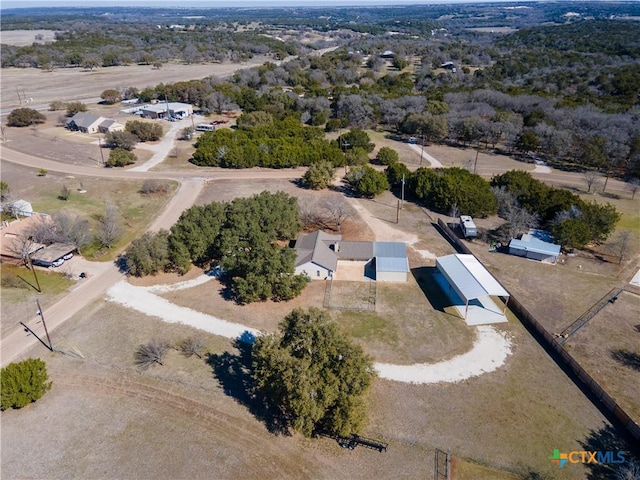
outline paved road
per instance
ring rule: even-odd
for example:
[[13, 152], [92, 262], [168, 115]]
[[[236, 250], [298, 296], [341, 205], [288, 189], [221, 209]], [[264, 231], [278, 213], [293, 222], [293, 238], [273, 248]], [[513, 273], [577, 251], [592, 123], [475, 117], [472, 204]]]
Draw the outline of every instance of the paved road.
[[[59, 163], [12, 150], [3, 146], [0, 150], [0, 162], [10, 162], [38, 169], [43, 168], [52, 171], [76, 175], [102, 176], [106, 178], [139, 179], [153, 178], [178, 180], [181, 184], [176, 194], [161, 213], [149, 227], [149, 231], [156, 231], [160, 229], [169, 229], [177, 220], [183, 211], [193, 205], [205, 185], [211, 181], [229, 179], [244, 179], [267, 178], [281, 179], [298, 178], [303, 174], [304, 169], [265, 170], [261, 169], [239, 170], [207, 169], [199, 170], [195, 176], [193, 172], [174, 172], [168, 171], [160, 172], [136, 171]], [[50, 333], [93, 301], [101, 296], [121, 279], [124, 274], [112, 263], [96, 263], [91, 276], [79, 282], [70, 293], [43, 312]], [[38, 342], [37, 338], [22, 329], [17, 329], [4, 336], [0, 342], [0, 364], [4, 366], [17, 358]], [[40, 337], [45, 338], [42, 323], [33, 321], [29, 325]], [[171, 149], [171, 142], [167, 142], [167, 149]]]

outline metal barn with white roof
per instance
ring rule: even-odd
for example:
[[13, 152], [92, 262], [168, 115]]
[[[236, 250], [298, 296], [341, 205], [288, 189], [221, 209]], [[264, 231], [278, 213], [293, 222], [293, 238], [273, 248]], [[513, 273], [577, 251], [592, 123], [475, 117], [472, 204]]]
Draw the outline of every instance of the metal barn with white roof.
[[[454, 254], [437, 258], [435, 279], [448, 295], [468, 325], [476, 325], [506, 322], [506, 302], [508, 302], [509, 294], [500, 284], [473, 255], [463, 254]], [[505, 304], [502, 310], [491, 297], [506, 297]]]

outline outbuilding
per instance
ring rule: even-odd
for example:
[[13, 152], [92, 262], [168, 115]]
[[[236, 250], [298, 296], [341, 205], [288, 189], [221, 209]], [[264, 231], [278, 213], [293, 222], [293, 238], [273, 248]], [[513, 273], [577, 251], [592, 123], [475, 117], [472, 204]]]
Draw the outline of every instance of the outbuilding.
[[549, 263], [556, 264], [561, 250], [561, 246], [551, 242], [552, 236], [547, 232], [540, 230], [531, 229], [528, 234], [522, 235], [520, 239], [512, 239], [509, 244], [509, 253], [514, 255]]
[[193, 108], [191, 104], [189, 104], [178, 102], [170, 102], [166, 103], [159, 103], [152, 105], [146, 105], [140, 108], [143, 117], [154, 119], [175, 119], [179, 120], [193, 114]]
[[[436, 258], [436, 271], [434, 275], [435, 280], [447, 295], [456, 309], [465, 320], [468, 325], [477, 325], [507, 322], [506, 311], [509, 294], [481, 263], [473, 255], [463, 254], [453, 254]], [[499, 306], [492, 297], [502, 297], [506, 299], [503, 307]]]
[[56, 266], [57, 261], [61, 263], [73, 253], [77, 248], [75, 245], [66, 243], [54, 243], [39, 250], [31, 256], [32, 263], [39, 266], [48, 267]]

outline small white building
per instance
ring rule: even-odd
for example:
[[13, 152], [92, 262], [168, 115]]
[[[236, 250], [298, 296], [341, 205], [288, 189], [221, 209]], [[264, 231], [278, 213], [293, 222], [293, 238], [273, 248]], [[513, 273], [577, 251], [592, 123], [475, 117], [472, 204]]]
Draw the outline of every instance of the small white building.
[[520, 239], [512, 239], [509, 244], [509, 253], [514, 255], [549, 263], [556, 264], [561, 250], [561, 246], [551, 242], [552, 237], [549, 233], [542, 230], [530, 229], [528, 234], [524, 234]]
[[174, 119], [179, 120], [187, 117], [193, 114], [193, 106], [189, 104], [177, 102], [161, 102], [151, 105], [144, 105], [139, 110], [143, 117], [154, 119]]

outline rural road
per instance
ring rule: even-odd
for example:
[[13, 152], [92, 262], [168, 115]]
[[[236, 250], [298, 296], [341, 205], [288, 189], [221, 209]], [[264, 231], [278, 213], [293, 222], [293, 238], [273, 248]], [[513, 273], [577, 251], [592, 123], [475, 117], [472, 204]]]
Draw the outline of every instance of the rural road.
[[[83, 165], [64, 164], [23, 153], [1, 146], [0, 151], [0, 162], [10, 162], [37, 169], [44, 168], [49, 171], [75, 175], [85, 175], [124, 179], [172, 179], [180, 182], [180, 187], [163, 211], [149, 227], [149, 231], [168, 229], [176, 222], [183, 211], [194, 204], [205, 185], [212, 181], [230, 179], [251, 179], [260, 178], [289, 179], [299, 178], [305, 169], [292, 169], [272, 170], [258, 169], [242, 170], [204, 169], [198, 171], [196, 176], [193, 172], [154, 172], [125, 170]], [[95, 263], [92, 274], [89, 278], [79, 282], [70, 293], [43, 312], [50, 333], [96, 299], [101, 297], [111, 287], [120, 281], [124, 275], [114, 263]], [[21, 328], [12, 331], [0, 340], [0, 364], [4, 366], [17, 358], [39, 340]], [[41, 323], [29, 325], [41, 338], [45, 337]], [[166, 142], [167, 154], [173, 142]]]

